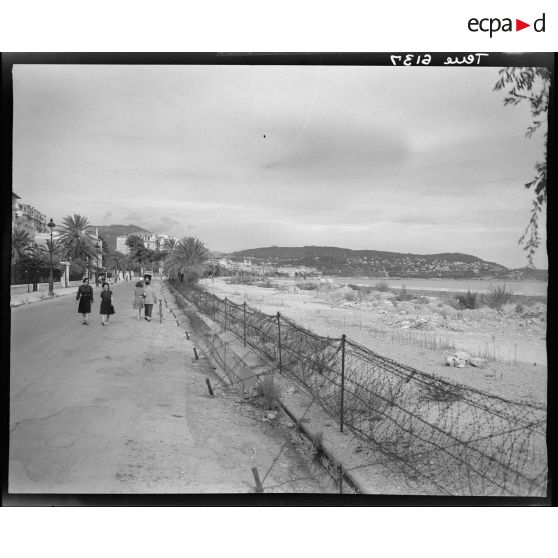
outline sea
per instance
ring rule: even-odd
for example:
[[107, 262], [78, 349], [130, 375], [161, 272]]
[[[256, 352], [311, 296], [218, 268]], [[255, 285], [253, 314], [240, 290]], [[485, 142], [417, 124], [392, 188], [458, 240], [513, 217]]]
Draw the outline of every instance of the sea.
[[404, 286], [408, 289], [415, 290], [447, 292], [467, 292], [486, 293], [494, 287], [505, 285], [506, 289], [517, 295], [547, 297], [547, 281], [519, 280], [509, 280], [505, 281], [492, 279], [461, 279], [425, 278], [404, 278], [400, 279], [390, 278], [349, 277], [328, 277], [324, 276], [324, 280], [342, 285], [349, 284], [368, 286], [373, 286], [379, 283], [387, 283], [390, 288], [400, 288]]

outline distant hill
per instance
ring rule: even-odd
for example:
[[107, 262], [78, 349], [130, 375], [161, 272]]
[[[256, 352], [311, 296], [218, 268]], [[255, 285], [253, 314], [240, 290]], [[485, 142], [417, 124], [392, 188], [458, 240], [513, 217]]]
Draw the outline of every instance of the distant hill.
[[472, 255], [459, 253], [421, 254], [402, 253], [372, 250], [353, 250], [345, 248], [321, 246], [286, 247], [273, 246], [243, 250], [232, 253], [227, 256], [234, 260], [250, 259], [257, 263], [303, 266], [315, 268], [323, 273], [344, 276], [359, 275], [400, 277], [498, 277], [510, 271], [506, 267], [494, 262], [488, 262]]
[[94, 232], [97, 228], [99, 236], [103, 238], [103, 239], [111, 250], [116, 250], [116, 240], [117, 236], [126, 235], [137, 233], [150, 233], [150, 231], [138, 226], [132, 224], [128, 225], [123, 225], [115, 224], [117, 225], [103, 226], [92, 226], [87, 229]]

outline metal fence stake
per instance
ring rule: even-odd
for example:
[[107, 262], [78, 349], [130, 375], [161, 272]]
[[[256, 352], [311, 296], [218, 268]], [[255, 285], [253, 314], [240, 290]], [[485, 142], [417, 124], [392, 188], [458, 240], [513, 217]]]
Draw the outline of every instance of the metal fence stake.
[[256, 484], [256, 491], [259, 493], [263, 493], [264, 491], [263, 487], [261, 483], [257, 467], [252, 467], [252, 471]]
[[282, 358], [281, 339], [281, 335], [280, 318], [280, 314], [278, 311], [277, 313], [278, 336], [278, 347], [279, 367], [279, 373], [282, 373]]
[[346, 335], [343, 333], [341, 341], [341, 352], [342, 356], [341, 365], [341, 390], [340, 413], [340, 432], [343, 432], [344, 420], [344, 402], [345, 380], [345, 353]]
[[224, 327], [225, 333], [227, 330], [227, 298], [225, 298], [224, 301]]
[[243, 307], [243, 339], [244, 347], [246, 347], [246, 303], [244, 300]]
[[214, 397], [214, 394], [209, 378], [206, 378], [206, 382], [210, 396]]

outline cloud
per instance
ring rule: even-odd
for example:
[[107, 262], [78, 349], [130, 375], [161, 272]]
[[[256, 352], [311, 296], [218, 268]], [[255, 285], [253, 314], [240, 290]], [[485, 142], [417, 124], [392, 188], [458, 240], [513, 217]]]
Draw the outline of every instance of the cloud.
[[165, 225], [172, 226], [180, 225], [181, 224], [180, 220], [171, 217], [165, 216], [161, 216], [161, 220]]
[[526, 141], [523, 134], [530, 119], [528, 107], [502, 107], [502, 96], [492, 91], [497, 75], [497, 68], [393, 68], [389, 67], [185, 66], [181, 67], [16, 65], [14, 72], [14, 187], [24, 200], [58, 221], [66, 214], [80, 213], [93, 222], [130, 223], [177, 237], [194, 233], [215, 249], [237, 249], [266, 244], [330, 244], [351, 247], [429, 252], [458, 250], [486, 256], [495, 261], [524, 261], [516, 242], [526, 224], [532, 193], [524, 188], [544, 150], [542, 135]]

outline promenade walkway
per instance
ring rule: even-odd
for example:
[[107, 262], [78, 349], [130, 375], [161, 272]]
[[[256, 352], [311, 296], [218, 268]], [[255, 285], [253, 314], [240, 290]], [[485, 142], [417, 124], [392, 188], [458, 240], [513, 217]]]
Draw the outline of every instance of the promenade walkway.
[[217, 381], [207, 360], [194, 360], [195, 334], [189, 341], [167, 313], [161, 324], [156, 314], [152, 322], [137, 321], [131, 305], [132, 282], [113, 285], [116, 311], [108, 327], [101, 327], [96, 298], [90, 327], [82, 326], [71, 291], [53, 299], [12, 308], [9, 492], [15, 493], [247, 493], [256, 489], [251, 469], [254, 465], [263, 473], [280, 454], [268, 478], [269, 492], [328, 492], [331, 487], [312, 472], [308, 457], [287, 439], [291, 431], [284, 427], [272, 427], [253, 414], [239, 412], [238, 395], [221, 391], [216, 397], [209, 397], [205, 380]]

